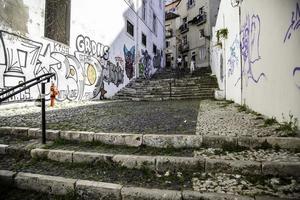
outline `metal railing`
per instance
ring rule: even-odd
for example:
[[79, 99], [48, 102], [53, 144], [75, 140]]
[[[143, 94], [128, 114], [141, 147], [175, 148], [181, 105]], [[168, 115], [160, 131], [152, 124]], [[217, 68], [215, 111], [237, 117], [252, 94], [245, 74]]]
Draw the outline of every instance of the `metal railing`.
[[56, 75], [53, 73], [47, 73], [22, 83], [18, 85], [8, 89], [3, 92], [0, 93], [0, 104], [7, 100], [8, 99], [28, 89], [41, 83], [41, 101], [42, 119], [42, 143], [45, 144], [46, 144], [46, 121], [45, 102], [45, 84], [50, 82], [50, 79]]

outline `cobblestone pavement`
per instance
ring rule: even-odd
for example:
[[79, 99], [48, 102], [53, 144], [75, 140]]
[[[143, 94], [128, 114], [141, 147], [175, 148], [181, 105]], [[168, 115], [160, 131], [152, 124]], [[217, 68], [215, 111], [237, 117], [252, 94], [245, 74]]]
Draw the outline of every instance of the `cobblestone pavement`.
[[[97, 132], [119, 132], [142, 133], [167, 134], [195, 134], [197, 117], [199, 105], [199, 100], [192, 100], [190, 101], [174, 101], [152, 102], [109, 102], [100, 104], [95, 103], [94, 101], [92, 105], [82, 105], [78, 104], [77, 107], [73, 107], [65, 109], [47, 109], [47, 128], [51, 129], [68, 130], [94, 131]], [[41, 114], [36, 112], [37, 108], [28, 108], [26, 109], [22, 109], [4, 110], [0, 119], [0, 126], [16, 126], [20, 127], [24, 126], [31, 127], [40, 127], [41, 121], [40, 123]], [[22, 115], [12, 115], [12, 113]]]
[[232, 152], [224, 151], [221, 149], [207, 148], [209, 149], [205, 149], [195, 150], [194, 152], [194, 156], [197, 157], [203, 157], [213, 159], [234, 160], [252, 161], [256, 161], [260, 162], [262, 161], [283, 162], [300, 162], [300, 153], [291, 152], [286, 150], [281, 149], [279, 150], [270, 149], [262, 150], [263, 149], [257, 150], [246, 150], [238, 152]]
[[253, 137], [282, 136], [289, 136], [289, 133], [284, 131], [278, 131], [279, 125], [275, 123], [276, 124], [265, 126], [265, 121], [264, 117], [257, 113], [246, 110], [236, 104], [230, 103], [223, 101], [216, 101], [206, 100], [201, 102], [199, 110], [198, 118], [197, 123], [197, 134], [202, 135], [208, 135], [231, 136], [249, 136]]
[[[254, 137], [275, 136], [291, 136], [286, 132], [282, 131], [278, 131], [279, 125], [275, 123], [276, 124], [265, 126], [265, 118], [256, 113], [242, 110], [237, 105], [222, 101], [205, 100], [201, 101], [199, 106], [199, 100], [183, 100], [179, 101], [143, 102], [101, 101], [58, 103], [55, 108], [47, 107], [47, 129], [72, 130], [104, 132], [119, 132], [161, 134], [192, 134], [209, 135], [232, 136], [250, 136]], [[0, 126], [15, 126], [40, 127], [40, 121], [41, 115], [39, 107], [31, 106], [15, 108], [0, 107]]]

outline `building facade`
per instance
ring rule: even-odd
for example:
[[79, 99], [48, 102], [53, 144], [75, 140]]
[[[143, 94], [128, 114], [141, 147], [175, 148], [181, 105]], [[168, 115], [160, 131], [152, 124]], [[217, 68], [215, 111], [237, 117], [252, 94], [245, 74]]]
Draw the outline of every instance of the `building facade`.
[[[100, 95], [105, 94], [107, 98], [112, 96], [133, 79], [139, 76], [151, 77], [158, 69], [164, 67], [164, 59], [163, 51], [165, 43], [164, 18], [164, 1], [148, 0], [118, 0], [103, 2], [96, 0], [15, 0], [5, 0], [0, 2], [0, 92], [30, 79], [49, 72], [55, 73], [56, 77], [52, 80], [58, 88], [59, 92], [58, 101], [72, 100], [99, 99]], [[9, 100], [9, 101], [32, 100], [39, 96], [39, 88], [35, 87]]]
[[180, 25], [177, 31], [178, 37], [180, 38], [178, 46], [178, 56], [182, 58], [184, 68], [188, 69], [190, 64], [192, 60], [195, 61], [195, 68], [209, 67], [210, 63], [210, 40], [212, 32], [211, 29], [215, 24], [220, 2], [220, 0], [181, 0], [177, 6], [177, 14], [180, 15]]
[[[274, 117], [279, 121], [287, 121], [293, 123], [296, 119], [300, 120], [300, 59], [299, 55], [300, 49], [300, 0], [283, 1], [279, 0], [267, 0], [263, 1], [257, 0], [230, 1], [222, 0], [221, 3], [216, 25], [213, 32], [213, 36], [211, 44], [212, 48], [212, 70], [218, 79], [219, 87], [222, 90], [221, 95], [228, 100], [232, 100], [253, 110], [269, 117]], [[217, 37], [218, 33], [227, 32], [226, 37]]]

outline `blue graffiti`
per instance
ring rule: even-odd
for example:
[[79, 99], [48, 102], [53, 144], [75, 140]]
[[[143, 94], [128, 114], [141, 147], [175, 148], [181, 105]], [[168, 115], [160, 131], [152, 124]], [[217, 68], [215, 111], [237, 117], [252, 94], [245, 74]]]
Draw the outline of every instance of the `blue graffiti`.
[[261, 78], [266, 77], [265, 73], [262, 72], [257, 76], [254, 75], [254, 64], [261, 60], [259, 42], [260, 44], [260, 33], [261, 23], [260, 18], [258, 15], [254, 15], [250, 18], [249, 14], [246, 18], [246, 21], [241, 30], [241, 49], [242, 59], [244, 66], [243, 74], [247, 77], [248, 80], [252, 80], [254, 83], [258, 83], [261, 79]]
[[293, 32], [297, 31], [300, 27], [300, 7], [298, 2], [296, 5], [296, 10], [292, 12], [291, 23], [285, 35], [284, 42], [285, 42], [291, 38]]
[[151, 56], [149, 55], [147, 50], [143, 51], [145, 50], [141, 50], [142, 54], [142, 56], [140, 60], [140, 66], [141, 64], [144, 70], [144, 76], [146, 79], [150, 79], [151, 77]]
[[228, 63], [229, 67], [228, 70], [228, 77], [232, 76], [236, 67], [237, 66], [239, 62], [239, 58], [237, 54], [238, 49], [239, 51], [240, 43], [238, 39], [238, 37], [237, 35], [231, 46], [230, 47], [230, 56], [227, 63]]
[[[300, 67], [296, 67], [295, 69], [294, 67], [293, 73], [293, 77], [296, 77], [297, 71], [299, 75], [300, 71]], [[295, 85], [299, 88], [297, 89], [300, 89], [300, 83]]]

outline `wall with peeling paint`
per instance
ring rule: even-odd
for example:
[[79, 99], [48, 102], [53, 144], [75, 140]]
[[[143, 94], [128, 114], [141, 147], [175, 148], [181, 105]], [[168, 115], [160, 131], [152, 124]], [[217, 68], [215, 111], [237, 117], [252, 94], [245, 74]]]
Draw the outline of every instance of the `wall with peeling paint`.
[[[222, 28], [228, 28], [229, 33], [228, 38], [222, 41], [222, 48], [218, 50], [215, 46], [214, 51], [225, 54], [222, 67], [215, 57], [212, 61], [212, 67], [219, 80], [220, 87], [226, 91], [226, 99], [231, 99], [238, 103], [243, 104], [256, 111], [271, 117], [275, 117], [280, 121], [284, 121], [289, 120], [289, 113], [300, 120], [300, 58], [299, 54], [300, 50], [300, 0], [294, 0], [285, 1], [277, 0], [243, 0], [240, 6], [241, 12], [239, 16], [231, 17], [232, 13], [238, 13], [239, 7], [232, 8], [230, 1], [222, 0], [218, 20], [223, 22], [215, 26], [215, 30]], [[240, 43], [234, 48], [239, 50], [236, 54], [241, 64], [237, 64], [237, 70], [232, 71], [232, 61], [234, 64], [235, 59], [231, 60], [232, 45], [236, 33]], [[222, 82], [220, 75], [220, 68], [223, 68], [225, 76]], [[231, 29], [238, 24], [239, 30]], [[237, 80], [236, 84], [232, 83], [231, 78]], [[211, 43], [216, 42], [216, 37]], [[233, 72], [233, 76], [229, 76]]]
[[[45, 1], [27, 0], [13, 2], [4, 0], [0, 2], [1, 10], [0, 16], [4, 19], [0, 24], [0, 91], [1, 91], [44, 73], [52, 72], [56, 74], [56, 78], [52, 80], [58, 87], [59, 93], [57, 101], [74, 100], [98, 99], [102, 96], [110, 97], [136, 77], [143, 76], [146, 70], [149, 76], [153, 75], [159, 68], [163, 67], [164, 58], [161, 53], [164, 47], [164, 5], [156, 1], [148, 1], [147, 10], [147, 18], [145, 22], [137, 15], [141, 16], [141, 0], [127, 1], [123, 0], [109, 1], [104, 4], [96, 0], [71, 0], [70, 38], [69, 46], [44, 37], [44, 25]], [[9, 100], [10, 101], [33, 100], [39, 96], [39, 88], [35, 87]], [[134, 37], [130, 36], [126, 30], [127, 19], [134, 25]], [[153, 32], [152, 20], [154, 12], [157, 18], [157, 33]], [[147, 35], [147, 46], [141, 46], [141, 32]], [[157, 48], [157, 53], [153, 52], [153, 43]], [[140, 73], [142, 67], [144, 71]]]

